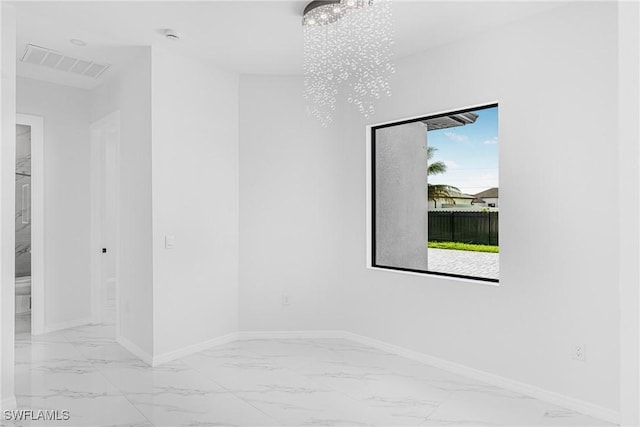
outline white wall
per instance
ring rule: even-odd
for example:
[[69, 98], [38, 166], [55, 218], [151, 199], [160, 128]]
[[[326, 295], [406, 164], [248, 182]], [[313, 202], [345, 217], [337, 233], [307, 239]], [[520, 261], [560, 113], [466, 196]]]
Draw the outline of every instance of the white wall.
[[[341, 281], [339, 267], [343, 210], [340, 204], [341, 182], [340, 175], [342, 142], [339, 134], [340, 125], [325, 129], [305, 114], [305, 103], [302, 97], [302, 78], [242, 75], [240, 88], [240, 330], [282, 330], [337, 329], [342, 323], [334, 289]], [[282, 294], [288, 294], [290, 305], [282, 306]]]
[[[351, 110], [336, 114], [344, 119], [331, 130], [322, 130], [305, 118], [300, 78], [242, 76], [240, 89], [241, 157], [241, 329], [305, 329], [338, 327], [583, 400], [617, 412], [619, 403], [618, 243], [618, 228], [602, 226], [617, 215], [618, 154], [617, 149], [617, 15], [616, 4], [587, 3], [568, 6], [465, 40], [397, 61], [392, 98], [382, 102], [370, 124], [498, 101], [500, 105], [501, 278], [499, 287], [366, 269], [365, 188], [365, 121]], [[576, 201], [591, 200], [594, 194], [607, 194], [608, 203], [596, 203], [576, 215]], [[587, 363], [574, 362], [570, 357], [573, 344], [587, 344]], [[286, 287], [300, 293], [285, 310], [280, 303], [280, 295]], [[529, 200], [549, 200], [552, 209], [540, 209]]]
[[[120, 331], [122, 338], [149, 358], [166, 357], [189, 346], [201, 344], [237, 330], [238, 316], [238, 76], [155, 48], [148, 48], [135, 62], [93, 93], [92, 121], [118, 110], [121, 114], [120, 171], [120, 204], [119, 291], [121, 319]], [[175, 236], [175, 249], [164, 249], [166, 235]]]
[[[154, 357], [219, 337], [237, 330], [238, 310], [238, 75], [154, 48], [152, 64], [153, 175], [153, 247]], [[165, 249], [165, 235], [174, 235], [176, 246], [172, 249]]]
[[25, 78], [17, 78], [17, 112], [44, 117], [44, 156], [45, 160], [44, 183], [45, 228], [44, 247], [45, 306], [44, 311], [45, 330], [73, 321], [87, 321], [91, 315], [90, 294], [90, 270], [89, 245], [90, 221], [89, 154], [90, 142], [89, 123], [90, 91]]
[[640, 5], [636, 2], [621, 2], [619, 6], [618, 60], [619, 72], [619, 128], [620, 132], [619, 167], [619, 219], [620, 239], [619, 260], [620, 276], [621, 368], [620, 372], [621, 388], [620, 394], [621, 426], [640, 426], [640, 350], [639, 346], [640, 292], [638, 285], [640, 281], [640, 176], [639, 172], [640, 150], [638, 142], [640, 138], [640, 83], [638, 79], [640, 75]]
[[[583, 400], [614, 410], [618, 410], [618, 342], [617, 247], [618, 229], [601, 225], [616, 216], [617, 156], [617, 68], [616, 64], [617, 12], [615, 4], [587, 3], [566, 7], [466, 40], [398, 61], [391, 102], [383, 104], [374, 120], [384, 121], [495, 101], [499, 101], [500, 174], [500, 288], [364, 269], [364, 229], [359, 227], [345, 239], [345, 281], [349, 284], [349, 330]], [[349, 151], [341, 156], [346, 173], [345, 214], [354, 220], [363, 216], [364, 124], [353, 115], [345, 144]], [[595, 194], [609, 194], [611, 203], [592, 204], [577, 215], [574, 201], [588, 200]], [[586, 343], [588, 363], [571, 361], [572, 344]], [[547, 200], [548, 210], [531, 204], [531, 200]]]
[[120, 238], [118, 253], [120, 258], [119, 277], [120, 335], [148, 355], [153, 353], [153, 282], [151, 176], [151, 48], [143, 48], [141, 55], [125, 69], [113, 77], [102, 86], [94, 90], [92, 96], [91, 121], [95, 121], [117, 110], [121, 112], [119, 180], [120, 198], [119, 212]]
[[2, 76], [0, 84], [1, 114], [2, 125], [1, 132], [0, 159], [0, 181], [2, 197], [0, 201], [0, 286], [0, 336], [2, 337], [0, 351], [0, 404], [4, 408], [15, 403], [14, 396], [14, 330], [15, 326], [14, 311], [15, 285], [14, 281], [15, 273], [15, 252], [14, 243], [15, 239], [14, 204], [15, 179], [16, 97], [16, 64], [15, 60], [16, 52], [16, 25], [15, 10], [2, 2], [0, 11], [1, 27], [1, 65]]

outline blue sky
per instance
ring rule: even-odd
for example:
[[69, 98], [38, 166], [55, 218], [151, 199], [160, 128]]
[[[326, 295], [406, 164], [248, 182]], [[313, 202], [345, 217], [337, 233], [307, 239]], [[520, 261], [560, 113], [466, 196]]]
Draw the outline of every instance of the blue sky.
[[443, 161], [447, 166], [447, 173], [430, 176], [428, 179], [430, 184], [446, 184], [458, 187], [463, 193], [474, 194], [492, 187], [498, 187], [498, 107], [474, 111], [479, 116], [474, 124], [428, 132], [428, 146], [438, 148], [432, 161]]

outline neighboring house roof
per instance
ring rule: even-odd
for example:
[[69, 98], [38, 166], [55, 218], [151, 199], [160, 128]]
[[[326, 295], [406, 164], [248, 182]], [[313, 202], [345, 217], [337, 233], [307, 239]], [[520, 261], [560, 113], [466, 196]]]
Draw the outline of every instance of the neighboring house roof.
[[448, 128], [453, 127], [463, 126], [467, 124], [471, 124], [475, 122], [479, 115], [471, 112], [462, 113], [443, 116], [430, 118], [422, 121], [427, 127], [428, 131]]
[[450, 194], [452, 198], [465, 199], [474, 199], [475, 197], [476, 196], [463, 193], [462, 193], [451, 189]]
[[478, 198], [498, 198], [498, 188], [491, 188], [489, 189], [476, 194], [475, 197]]

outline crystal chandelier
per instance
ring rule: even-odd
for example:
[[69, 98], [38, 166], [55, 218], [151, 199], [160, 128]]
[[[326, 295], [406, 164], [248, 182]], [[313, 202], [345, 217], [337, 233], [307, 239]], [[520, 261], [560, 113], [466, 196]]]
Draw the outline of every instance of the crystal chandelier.
[[308, 113], [319, 120], [324, 127], [332, 121], [332, 114], [336, 107], [336, 97], [341, 90], [346, 92], [348, 102], [354, 104], [367, 119], [374, 111], [374, 103], [378, 98], [391, 95], [389, 81], [394, 69], [392, 62], [392, 43], [391, 0], [335, 0], [333, 1], [314, 1], [308, 4], [304, 11], [303, 21], [304, 41], [304, 96], [307, 102]]

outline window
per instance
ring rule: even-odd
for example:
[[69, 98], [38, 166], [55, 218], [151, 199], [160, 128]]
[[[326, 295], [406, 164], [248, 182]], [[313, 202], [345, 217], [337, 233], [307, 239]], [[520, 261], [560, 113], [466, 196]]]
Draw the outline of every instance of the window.
[[498, 223], [499, 209], [498, 160], [498, 104], [494, 104], [371, 127], [371, 267], [496, 282], [499, 280], [499, 262]]

